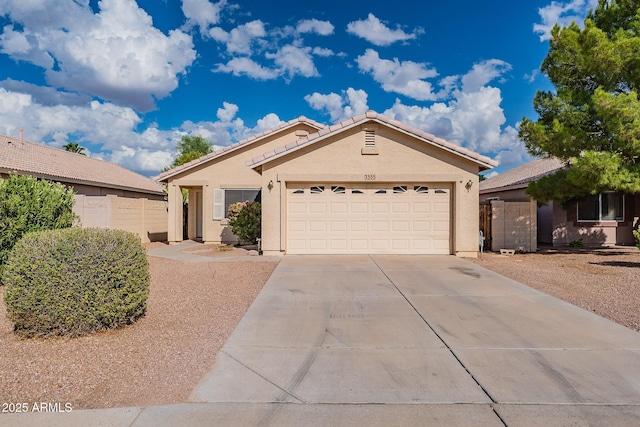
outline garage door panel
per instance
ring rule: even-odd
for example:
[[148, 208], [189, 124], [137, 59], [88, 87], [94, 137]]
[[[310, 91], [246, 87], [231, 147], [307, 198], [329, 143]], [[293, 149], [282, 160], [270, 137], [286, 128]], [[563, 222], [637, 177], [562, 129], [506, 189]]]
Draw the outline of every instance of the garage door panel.
[[359, 184], [353, 185], [315, 183], [304, 185], [299, 184], [287, 191], [287, 253], [387, 253], [450, 254], [450, 240], [450, 190], [427, 184]]

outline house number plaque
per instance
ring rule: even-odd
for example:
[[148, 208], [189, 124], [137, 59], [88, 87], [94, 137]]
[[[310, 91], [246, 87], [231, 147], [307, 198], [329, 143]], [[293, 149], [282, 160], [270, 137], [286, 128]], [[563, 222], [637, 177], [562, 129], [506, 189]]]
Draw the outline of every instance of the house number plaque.
[[375, 181], [376, 179], [376, 175], [374, 174], [365, 174], [364, 176], [364, 180], [367, 181]]

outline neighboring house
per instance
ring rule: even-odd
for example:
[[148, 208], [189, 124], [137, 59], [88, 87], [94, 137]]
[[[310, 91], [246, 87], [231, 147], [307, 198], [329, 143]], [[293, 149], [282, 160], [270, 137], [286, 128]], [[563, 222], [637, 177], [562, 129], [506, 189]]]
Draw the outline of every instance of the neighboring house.
[[111, 163], [47, 146], [0, 135], [0, 176], [5, 177], [12, 173], [28, 175], [61, 183], [72, 188], [76, 194], [75, 199], [74, 212], [79, 216], [83, 227], [92, 227], [122, 229], [138, 234], [144, 242], [167, 239], [167, 211], [166, 196], [161, 185], [150, 179]]
[[225, 218], [230, 203], [243, 200], [260, 200], [262, 204], [262, 249], [266, 255], [299, 254], [349, 254], [386, 253], [413, 254], [455, 254], [461, 256], [476, 256], [478, 249], [478, 173], [496, 166], [496, 161], [371, 111], [332, 126], [325, 126], [301, 117], [262, 134], [207, 155], [157, 176], [157, 180], [168, 184], [169, 206], [169, 242], [182, 241], [182, 189], [189, 189], [189, 230], [187, 238], [199, 238], [207, 242], [233, 242], [235, 237], [229, 232]]
[[[586, 245], [627, 245], [634, 244], [632, 231], [640, 216], [640, 195], [626, 195], [610, 192], [587, 197], [581, 201], [570, 203], [565, 209], [558, 203], [550, 202], [538, 206], [537, 215], [538, 242], [562, 246], [581, 238]], [[529, 183], [565, 167], [560, 160], [553, 158], [538, 159], [480, 182], [480, 203], [492, 200], [515, 201], [528, 201], [532, 199], [524, 192]]]

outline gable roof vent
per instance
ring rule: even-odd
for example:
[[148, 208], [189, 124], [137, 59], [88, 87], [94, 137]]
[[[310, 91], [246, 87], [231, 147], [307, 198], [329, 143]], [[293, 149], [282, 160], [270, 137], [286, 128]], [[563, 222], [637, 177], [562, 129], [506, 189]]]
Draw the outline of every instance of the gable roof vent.
[[364, 125], [363, 124], [362, 128], [364, 132], [364, 145], [361, 150], [362, 155], [379, 155], [379, 150], [376, 144], [376, 131], [378, 127], [376, 124], [368, 123]]

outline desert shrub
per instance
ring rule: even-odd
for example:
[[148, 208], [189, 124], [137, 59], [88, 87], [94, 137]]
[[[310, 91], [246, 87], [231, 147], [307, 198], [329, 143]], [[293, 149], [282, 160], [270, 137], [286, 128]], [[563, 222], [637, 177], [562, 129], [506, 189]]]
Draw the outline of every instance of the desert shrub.
[[12, 247], [27, 232], [71, 227], [78, 218], [72, 211], [74, 203], [74, 192], [63, 185], [45, 180], [39, 180], [33, 177], [13, 174], [6, 179], [0, 179], [0, 273]]
[[572, 240], [568, 245], [573, 248], [580, 248], [584, 247], [584, 243], [583, 239], [575, 239], [577, 240]]
[[78, 336], [104, 329], [120, 327], [131, 323], [145, 314], [146, 302], [149, 292], [150, 275], [145, 249], [137, 235], [120, 230], [71, 228], [28, 233], [15, 244], [5, 265], [2, 278], [6, 288], [4, 297], [8, 319], [14, 323], [14, 331], [21, 336]]
[[238, 202], [230, 205], [228, 210], [229, 228], [239, 239], [243, 243], [247, 243], [251, 244], [256, 243], [257, 239], [261, 237], [261, 204], [258, 202], [252, 202], [246, 201], [244, 202]]

